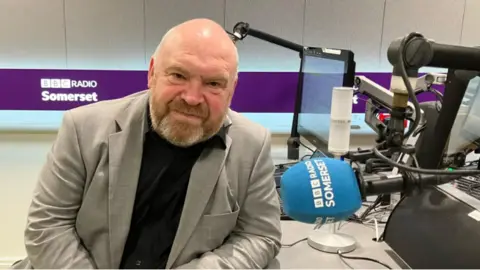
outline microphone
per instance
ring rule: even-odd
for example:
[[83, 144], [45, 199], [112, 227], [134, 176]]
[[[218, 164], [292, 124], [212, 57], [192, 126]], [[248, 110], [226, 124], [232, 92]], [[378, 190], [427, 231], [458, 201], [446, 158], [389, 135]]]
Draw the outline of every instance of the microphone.
[[285, 171], [281, 178], [280, 193], [283, 203], [283, 207], [285, 214], [295, 220], [306, 223], [318, 223], [322, 224], [335, 222], [348, 219], [354, 213], [359, 210], [362, 204], [362, 199], [361, 194], [355, 173], [348, 163], [340, 160], [329, 158], [314, 158], [296, 164]]
[[359, 210], [362, 204], [362, 199], [367, 196], [400, 192], [405, 192], [425, 186], [431, 186], [444, 184], [459, 178], [458, 175], [423, 175], [410, 177], [399, 174], [391, 176], [373, 174], [364, 176], [356, 173], [347, 162], [331, 158], [316, 158], [300, 162], [286, 170], [281, 178], [280, 193], [283, 203], [284, 213], [296, 221], [313, 224], [326, 224], [346, 220]]
[[351, 87], [334, 87], [332, 93], [332, 95], [329, 135], [328, 146], [328, 152], [332, 153], [336, 157], [342, 156], [349, 152], [350, 148], [350, 136], [352, 112], [352, 105], [351, 107], [354, 89]]

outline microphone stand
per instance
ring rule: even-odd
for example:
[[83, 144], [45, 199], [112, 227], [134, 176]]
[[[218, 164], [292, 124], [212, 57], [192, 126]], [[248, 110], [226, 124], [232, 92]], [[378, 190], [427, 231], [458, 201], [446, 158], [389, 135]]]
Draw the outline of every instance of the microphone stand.
[[315, 228], [308, 237], [307, 241], [309, 245], [313, 248], [323, 252], [339, 254], [337, 253], [346, 253], [351, 252], [355, 250], [357, 246], [357, 242], [355, 238], [349, 235], [339, 232], [337, 227], [340, 223], [338, 222], [326, 224], [327, 228], [322, 228], [323, 226], [318, 222]]
[[[354, 90], [352, 87], [334, 87], [332, 94], [332, 101], [330, 119], [330, 124], [328, 146], [328, 151], [333, 154], [334, 158], [340, 160], [350, 151], [350, 136], [352, 113], [352, 106], [344, 106], [352, 101]], [[324, 221], [318, 217], [315, 228], [308, 238], [308, 243], [311, 247], [324, 252], [331, 253], [347, 253], [355, 250], [357, 246], [355, 238], [349, 235], [337, 232], [338, 222], [331, 223], [327, 217]], [[327, 226], [326, 230], [321, 228], [323, 223]]]

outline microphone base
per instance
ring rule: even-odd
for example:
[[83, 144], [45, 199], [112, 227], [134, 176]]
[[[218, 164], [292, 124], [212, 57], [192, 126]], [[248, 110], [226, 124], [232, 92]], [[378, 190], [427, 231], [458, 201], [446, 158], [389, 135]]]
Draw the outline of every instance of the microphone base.
[[356, 241], [353, 237], [342, 233], [332, 232], [320, 230], [314, 230], [308, 238], [308, 243], [312, 248], [328, 253], [334, 253], [336, 254], [340, 252], [345, 253], [351, 252], [355, 250], [357, 246]]

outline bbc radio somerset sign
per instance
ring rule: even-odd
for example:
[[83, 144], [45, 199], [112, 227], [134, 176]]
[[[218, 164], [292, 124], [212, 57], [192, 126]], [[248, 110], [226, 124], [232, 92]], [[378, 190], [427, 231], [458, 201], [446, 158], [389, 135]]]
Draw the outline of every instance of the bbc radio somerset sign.
[[63, 111], [105, 100], [117, 99], [147, 89], [147, 71], [127, 71], [122, 70], [118, 71], [108, 70], [66, 70], [0, 69], [0, 110], [18, 110], [39, 111], [43, 110], [56, 111]]
[[[58, 70], [26, 69], [0, 69], [0, 110], [22, 110], [35, 111], [39, 110], [62, 111], [105, 100], [116, 99], [147, 89], [147, 71], [105, 70]], [[239, 81], [231, 106], [234, 111], [252, 113], [289, 113], [293, 112], [296, 95], [296, 90], [298, 79], [298, 72], [240, 72]], [[388, 89], [390, 84], [391, 73], [359, 73], [356, 75], [363, 75]], [[365, 113], [365, 97], [359, 97], [355, 96], [352, 101], [354, 113]], [[435, 95], [423, 95], [419, 97], [419, 101], [435, 100]]]
[[[79, 80], [47, 78], [40, 78], [41, 93], [41, 97], [42, 101], [47, 102], [98, 102], [99, 100], [98, 93], [94, 90], [98, 87], [98, 82], [94, 80]], [[84, 89], [91, 89], [91, 92], [84, 92]]]

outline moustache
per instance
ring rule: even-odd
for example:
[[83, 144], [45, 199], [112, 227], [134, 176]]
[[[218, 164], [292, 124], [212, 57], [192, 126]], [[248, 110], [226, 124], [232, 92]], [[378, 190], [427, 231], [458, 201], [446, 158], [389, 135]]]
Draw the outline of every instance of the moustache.
[[181, 101], [173, 101], [169, 106], [169, 110], [172, 111], [176, 111], [185, 114], [201, 118], [207, 118], [208, 116], [208, 109], [207, 109], [205, 104], [201, 104], [197, 106], [191, 106], [187, 104], [183, 100]]

